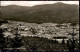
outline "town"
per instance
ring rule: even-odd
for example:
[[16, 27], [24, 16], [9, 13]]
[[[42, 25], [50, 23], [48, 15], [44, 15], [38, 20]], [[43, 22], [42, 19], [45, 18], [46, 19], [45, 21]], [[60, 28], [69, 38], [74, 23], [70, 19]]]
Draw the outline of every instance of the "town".
[[[72, 34], [73, 32], [73, 26], [69, 25], [72, 23], [65, 23], [61, 24], [55, 23], [44, 23], [40, 24], [32, 23], [23, 22], [13, 21], [8, 21], [8, 23], [4, 24], [3, 23], [0, 27], [4, 29], [3, 35], [4, 33], [5, 37], [10, 36], [12, 38], [13, 38], [15, 33], [21, 34], [19, 35], [22, 36], [35, 36], [42, 37], [50, 39], [55, 39], [52, 37], [66, 37], [65, 41], [66, 40], [72, 38], [71, 32]], [[76, 24], [74, 30], [75, 35], [74, 38], [78, 40], [79, 40], [79, 24]]]

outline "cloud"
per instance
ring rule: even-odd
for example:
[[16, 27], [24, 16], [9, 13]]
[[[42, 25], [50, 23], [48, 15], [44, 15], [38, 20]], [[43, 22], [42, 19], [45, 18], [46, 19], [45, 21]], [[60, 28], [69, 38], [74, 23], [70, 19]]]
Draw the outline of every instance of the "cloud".
[[10, 5], [14, 5], [27, 6], [31, 6], [44, 4], [52, 4], [57, 2], [61, 2], [69, 4], [75, 4], [79, 5], [79, 1], [1, 1], [1, 6]]

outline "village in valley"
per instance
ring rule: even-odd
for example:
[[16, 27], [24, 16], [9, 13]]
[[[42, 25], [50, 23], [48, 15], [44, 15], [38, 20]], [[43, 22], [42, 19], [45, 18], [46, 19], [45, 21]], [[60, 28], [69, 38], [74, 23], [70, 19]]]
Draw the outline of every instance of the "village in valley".
[[[42, 37], [50, 39], [53, 39], [54, 41], [54, 37], [63, 37], [58, 39], [56, 39], [60, 41], [64, 38], [66, 40], [70, 39], [71, 37], [72, 39], [72, 35], [71, 35], [73, 32], [73, 26], [71, 26], [71, 23], [65, 23], [61, 24], [53, 23], [44, 23], [40, 24], [34, 23], [20, 22], [16, 21], [8, 21], [8, 23], [4, 24], [1, 25], [0, 28], [3, 28], [4, 30], [3, 35], [4, 33], [5, 37], [9, 37], [8, 36], [12, 38], [13, 38], [15, 33], [21, 34], [19, 35], [22, 36], [35, 36]], [[75, 34], [74, 38], [78, 40], [79, 40], [79, 24], [76, 24], [74, 27], [74, 34]]]
[[46, 1], [42, 2], [38, 1], [34, 2], [28, 1], [30, 2], [26, 1], [24, 2], [20, 1], [12, 2], [14, 1], [9, 2], [5, 1], [6, 2], [2, 1], [1, 0], [0, 14], [1, 18], [0, 16], [0, 52], [78, 52], [80, 51], [80, 47], [79, 44], [80, 46], [79, 27], [79, 2], [77, 1], [52, 1], [48, 2]]
[[[78, 45], [79, 47], [78, 43], [79, 45], [79, 25], [77, 22], [74, 26], [70, 23], [61, 23], [63, 24], [57, 23], [40, 23], [42, 24], [32, 23], [22, 22], [16, 21], [4, 20], [0, 20], [1, 26], [0, 25], [1, 37], [3, 37], [4, 35], [5, 40], [1, 40], [1, 41], [5, 41], [5, 43], [1, 44], [8, 47], [6, 47], [4, 48], [9, 50], [9, 51], [13, 51], [13, 50], [16, 52], [16, 50], [18, 51], [22, 51], [20, 52], [24, 51], [28, 51], [29, 50], [27, 49], [32, 49], [30, 50], [29, 51], [34, 50], [32, 51], [37, 51], [37, 49], [39, 49], [38, 51], [40, 51], [41, 48], [41, 52], [43, 49], [43, 52], [44, 52], [48, 49], [50, 51], [52, 50], [53, 51], [57, 50], [60, 51], [62, 50], [67, 51], [67, 49], [73, 50], [72, 49], [78, 50]], [[72, 44], [69, 43], [67, 42], [70, 41], [71, 43]], [[4, 47], [2, 45], [2, 50]], [[73, 46], [70, 46], [71, 44], [72, 45]], [[56, 47], [56, 48], [53, 47], [57, 46]], [[58, 47], [59, 45], [60, 47], [60, 48]], [[75, 41], [77, 42], [72, 42]], [[42, 47], [40, 46], [43, 45]], [[44, 48], [45, 46], [45, 50]], [[70, 44], [70, 45], [68, 45], [69, 44]], [[74, 46], [76, 47], [73, 47]], [[15, 50], [14, 49], [15, 47]]]

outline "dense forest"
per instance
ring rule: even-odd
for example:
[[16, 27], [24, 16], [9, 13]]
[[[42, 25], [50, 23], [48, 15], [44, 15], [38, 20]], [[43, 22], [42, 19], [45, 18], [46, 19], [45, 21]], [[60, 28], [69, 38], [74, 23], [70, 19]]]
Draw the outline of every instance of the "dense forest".
[[46, 22], [44, 23], [48, 22], [59, 23], [72, 22], [70, 23], [74, 22], [78, 22], [79, 20], [79, 6], [74, 4], [66, 4], [59, 2], [58, 3], [52, 4], [37, 5], [32, 7], [24, 6], [10, 5], [6, 6], [2, 6], [0, 7], [1, 15], [1, 19], [12, 20], [22, 21], [32, 23], [41, 23]]

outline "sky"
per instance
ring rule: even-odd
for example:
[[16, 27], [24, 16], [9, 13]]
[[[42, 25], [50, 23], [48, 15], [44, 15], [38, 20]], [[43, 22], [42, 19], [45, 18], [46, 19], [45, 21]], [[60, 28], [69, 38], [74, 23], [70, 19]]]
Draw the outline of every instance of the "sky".
[[15, 5], [26, 6], [32, 6], [45, 4], [52, 4], [58, 2], [60, 2], [68, 4], [75, 4], [79, 5], [79, 1], [1, 1], [1, 6], [11, 5]]

